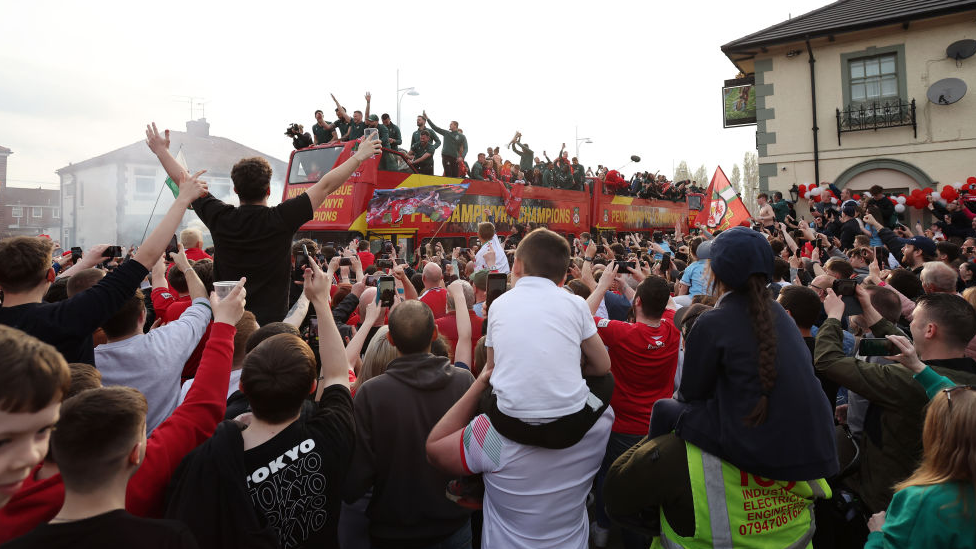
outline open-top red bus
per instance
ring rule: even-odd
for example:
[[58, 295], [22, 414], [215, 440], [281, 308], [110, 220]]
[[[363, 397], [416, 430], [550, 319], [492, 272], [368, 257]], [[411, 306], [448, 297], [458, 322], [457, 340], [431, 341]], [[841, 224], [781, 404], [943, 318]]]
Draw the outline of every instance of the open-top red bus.
[[[416, 174], [400, 152], [385, 150], [393, 159], [397, 171], [379, 170], [379, 156], [368, 160], [316, 210], [313, 219], [301, 227], [299, 236], [312, 238], [320, 242], [346, 243], [356, 236], [375, 241], [374, 252], [384, 239], [396, 242], [404, 254], [411, 255], [416, 248], [433, 238], [451, 245], [469, 246], [471, 239], [476, 238], [478, 223], [492, 221], [501, 235], [513, 232], [515, 223], [533, 222], [565, 235], [620, 233], [647, 234], [656, 230], [671, 232], [678, 226], [690, 229], [702, 204], [703, 194], [689, 194], [684, 201], [648, 200], [614, 194], [606, 190], [601, 179], [588, 178], [585, 190], [568, 190], [528, 186], [523, 188], [517, 220], [506, 212], [507, 189], [499, 182]], [[291, 152], [283, 199], [299, 195], [335, 166], [352, 156], [355, 141], [312, 147]], [[416, 195], [383, 208], [382, 197], [394, 191], [397, 196]]]

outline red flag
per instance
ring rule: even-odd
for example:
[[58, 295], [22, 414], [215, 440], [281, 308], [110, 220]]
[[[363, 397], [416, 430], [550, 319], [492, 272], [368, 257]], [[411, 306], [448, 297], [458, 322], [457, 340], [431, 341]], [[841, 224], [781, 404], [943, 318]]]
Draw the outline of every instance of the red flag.
[[700, 213], [706, 215], [706, 225], [710, 229], [724, 230], [738, 225], [751, 217], [745, 205], [732, 186], [730, 182], [719, 166], [715, 172], [705, 195], [705, 199]]
[[512, 218], [513, 222], [518, 220], [520, 213], [524, 185], [518, 184], [512, 186], [511, 192], [503, 182], [496, 180], [499, 185], [501, 194], [505, 207], [507, 215]]

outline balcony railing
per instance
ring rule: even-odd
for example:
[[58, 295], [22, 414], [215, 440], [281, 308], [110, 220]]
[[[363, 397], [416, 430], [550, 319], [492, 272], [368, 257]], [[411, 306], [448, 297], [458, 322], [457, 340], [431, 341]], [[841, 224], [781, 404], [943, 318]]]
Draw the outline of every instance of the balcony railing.
[[838, 145], [841, 145], [841, 133], [897, 127], [912, 126], [915, 138], [917, 137], [916, 103], [913, 98], [910, 102], [899, 100], [848, 105], [844, 110], [836, 109]]

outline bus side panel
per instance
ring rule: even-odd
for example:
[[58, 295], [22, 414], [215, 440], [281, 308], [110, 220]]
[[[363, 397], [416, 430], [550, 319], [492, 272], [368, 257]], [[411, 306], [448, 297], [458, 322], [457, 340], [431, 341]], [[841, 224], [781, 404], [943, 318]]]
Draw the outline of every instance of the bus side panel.
[[688, 224], [688, 205], [684, 202], [675, 202], [664, 200], [647, 200], [624, 196], [600, 195], [597, 201], [597, 210], [594, 214], [596, 226], [601, 229], [610, 229], [620, 232], [645, 232], [657, 229], [666, 230], [673, 230], [677, 224], [686, 228]]
[[[469, 186], [448, 221], [434, 221], [424, 214], [405, 215], [399, 223], [371, 225], [369, 230], [415, 231], [424, 238], [437, 234], [476, 234], [479, 222], [489, 221], [494, 223], [498, 232], [505, 233], [514, 231], [514, 223], [538, 222], [557, 232], [577, 234], [587, 230], [587, 207], [586, 194], [582, 192], [525, 187], [518, 220], [512, 219], [506, 211], [505, 202], [498, 183], [474, 180], [464, 180]], [[435, 178], [443, 180], [440, 184], [459, 183], [458, 179], [444, 178]]]
[[[301, 227], [300, 231], [354, 231], [365, 234], [365, 218], [364, 213], [368, 202], [372, 197], [377, 175], [378, 159], [367, 159], [346, 181], [326, 197], [325, 201], [316, 209], [311, 220]], [[286, 185], [285, 200], [299, 195], [313, 185], [311, 183]], [[348, 159], [353, 153], [351, 145], [347, 147], [336, 161], [336, 166], [340, 165]]]

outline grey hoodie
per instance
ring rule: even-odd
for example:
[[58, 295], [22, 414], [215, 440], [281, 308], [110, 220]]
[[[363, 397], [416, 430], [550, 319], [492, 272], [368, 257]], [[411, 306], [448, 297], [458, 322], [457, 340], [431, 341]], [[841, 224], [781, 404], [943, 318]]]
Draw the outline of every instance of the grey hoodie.
[[372, 495], [367, 511], [370, 535], [375, 546], [382, 547], [420, 547], [434, 544], [460, 529], [469, 520], [470, 512], [445, 498], [445, 490], [452, 477], [437, 470], [427, 462], [425, 446], [427, 437], [436, 423], [467, 390], [474, 380], [468, 371], [452, 366], [446, 358], [424, 353], [400, 357], [390, 362], [385, 373], [364, 383], [355, 394], [356, 447], [352, 463], [343, 486], [343, 498], [348, 503], [354, 502], [372, 486]]

